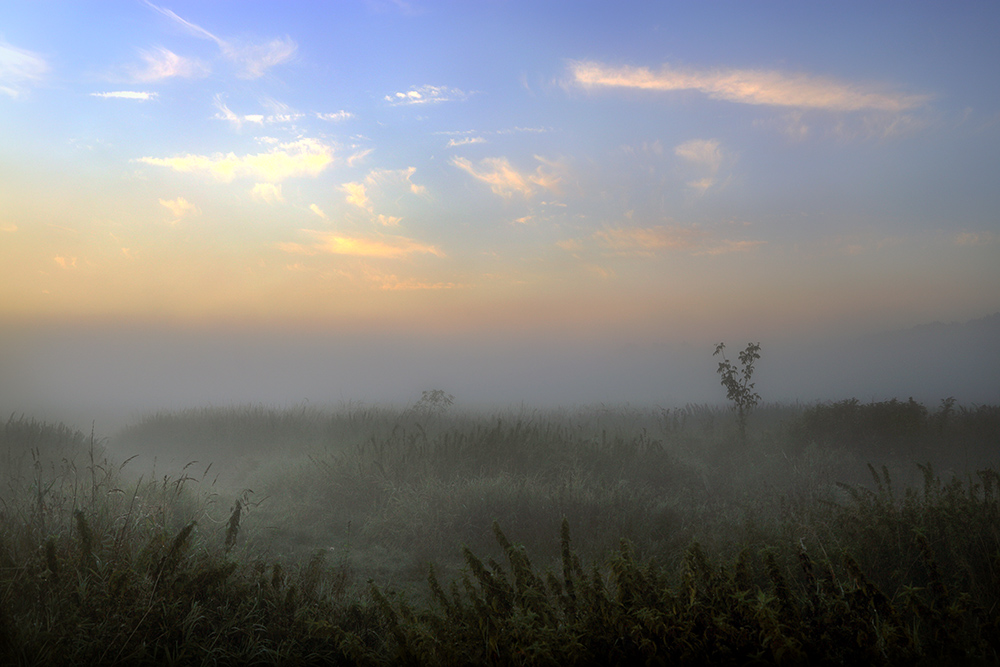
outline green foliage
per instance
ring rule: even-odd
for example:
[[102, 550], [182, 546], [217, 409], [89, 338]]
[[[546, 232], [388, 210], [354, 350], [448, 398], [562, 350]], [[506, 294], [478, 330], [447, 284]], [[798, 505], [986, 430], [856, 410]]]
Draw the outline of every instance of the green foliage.
[[760, 351], [761, 347], [759, 343], [748, 343], [747, 348], [739, 353], [739, 359], [741, 368], [737, 368], [725, 355], [725, 343], [718, 343], [713, 356], [722, 355], [722, 359], [717, 369], [721, 383], [727, 389], [727, 398], [733, 402], [733, 407], [737, 414], [739, 432], [741, 441], [745, 444], [747, 419], [750, 413], [760, 402], [760, 395], [754, 391], [755, 383], [751, 381], [757, 360], [761, 358]]

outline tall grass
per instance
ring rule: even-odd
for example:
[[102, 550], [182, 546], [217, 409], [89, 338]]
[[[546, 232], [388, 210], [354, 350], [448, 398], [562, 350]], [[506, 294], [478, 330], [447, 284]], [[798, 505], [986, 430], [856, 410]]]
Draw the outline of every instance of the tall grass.
[[[729, 412], [704, 405], [657, 411], [626, 406], [554, 411], [515, 410], [489, 415], [350, 407], [346, 410], [239, 408], [153, 415], [107, 441], [59, 425], [11, 416], [0, 441], [0, 663], [7, 664], [292, 664], [544, 664], [752, 662], [900, 664], [954, 658], [998, 659], [1000, 648], [1000, 488], [997, 411], [987, 406], [961, 408], [945, 401], [936, 412], [897, 402], [868, 410], [856, 403], [762, 407], [752, 416], [745, 447]], [[185, 442], [199, 460], [156, 471], [114, 452], [155, 452]], [[918, 415], [913, 433], [925, 458], [915, 460], [883, 434], [902, 409]], [[829, 417], [850, 412], [867, 416], [846, 423]], [[870, 452], [854, 445], [857, 436], [873, 444]]]

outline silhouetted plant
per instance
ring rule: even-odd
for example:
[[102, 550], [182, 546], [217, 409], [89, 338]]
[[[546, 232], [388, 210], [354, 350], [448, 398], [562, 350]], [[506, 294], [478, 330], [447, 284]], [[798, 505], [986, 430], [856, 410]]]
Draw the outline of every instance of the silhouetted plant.
[[725, 355], [725, 343], [718, 343], [713, 356], [722, 355], [722, 360], [719, 364], [717, 371], [721, 379], [721, 384], [727, 389], [727, 398], [733, 402], [733, 407], [737, 412], [738, 424], [741, 442], [746, 443], [746, 424], [749, 413], [758, 405], [761, 398], [759, 393], [754, 392], [755, 383], [751, 381], [752, 376], [755, 369], [755, 362], [761, 358], [761, 347], [759, 343], [748, 343], [747, 348], [739, 353], [739, 360], [742, 368], [738, 369]]
[[453, 405], [455, 397], [441, 389], [423, 391], [421, 397], [413, 407], [413, 411], [419, 414], [428, 415], [442, 415]]

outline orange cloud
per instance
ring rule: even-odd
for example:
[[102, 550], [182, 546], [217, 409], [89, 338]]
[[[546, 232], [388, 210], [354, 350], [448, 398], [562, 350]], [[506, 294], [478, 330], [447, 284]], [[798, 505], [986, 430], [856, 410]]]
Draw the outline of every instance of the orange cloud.
[[593, 237], [610, 249], [625, 253], [650, 253], [655, 250], [693, 250], [709, 235], [705, 231], [692, 227], [678, 227], [656, 226], [654, 227], [628, 227], [612, 228], [596, 231]]
[[756, 105], [766, 105], [844, 111], [873, 110], [899, 112], [921, 106], [929, 100], [929, 96], [885, 92], [859, 85], [806, 74], [788, 74], [776, 71], [722, 68], [710, 70], [680, 69], [665, 65], [655, 72], [645, 67], [613, 66], [591, 61], [575, 61], [570, 63], [570, 69], [575, 83], [586, 88], [627, 88], [658, 91], [696, 90], [713, 99]]
[[[451, 163], [482, 182], [487, 183], [495, 194], [508, 198], [517, 193], [527, 198], [534, 194], [537, 187], [549, 190], [556, 190], [562, 179], [551, 168], [562, 168], [554, 162], [548, 161], [536, 155], [535, 159], [543, 163], [534, 173], [526, 174], [515, 169], [505, 157], [487, 158], [480, 161], [478, 169], [467, 158], [452, 158]], [[551, 170], [545, 171], [546, 165]]]
[[461, 286], [451, 282], [441, 282], [433, 283], [423, 282], [412, 279], [399, 280], [396, 275], [390, 275], [382, 277], [382, 283], [380, 287], [383, 290], [395, 291], [426, 290], [454, 289]]
[[765, 242], [758, 241], [713, 240], [711, 232], [695, 227], [662, 226], [642, 227], [605, 228], [594, 233], [593, 237], [600, 243], [617, 254], [626, 255], [653, 256], [658, 251], [680, 251], [695, 255], [715, 255], [749, 251]]
[[302, 230], [316, 239], [314, 243], [307, 245], [295, 243], [281, 243], [278, 247], [286, 252], [295, 254], [314, 255], [323, 253], [361, 257], [380, 258], [399, 258], [414, 254], [432, 254], [439, 257], [444, 257], [444, 253], [434, 246], [425, 245], [408, 238], [397, 236], [384, 236], [377, 238], [353, 237], [345, 236], [337, 233], [312, 230]]

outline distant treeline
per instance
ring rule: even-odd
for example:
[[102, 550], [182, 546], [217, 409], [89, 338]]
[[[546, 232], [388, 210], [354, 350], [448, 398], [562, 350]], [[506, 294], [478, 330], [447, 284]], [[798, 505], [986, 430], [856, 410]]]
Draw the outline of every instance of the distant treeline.
[[888, 455], [920, 460], [945, 448], [953, 448], [967, 454], [1000, 454], [1000, 405], [957, 406], [953, 398], [943, 399], [937, 410], [932, 411], [911, 397], [907, 401], [893, 400], [865, 403], [853, 398], [836, 402], [807, 407], [790, 425], [791, 437], [801, 447], [811, 443], [826, 448], [840, 448], [878, 458]]

